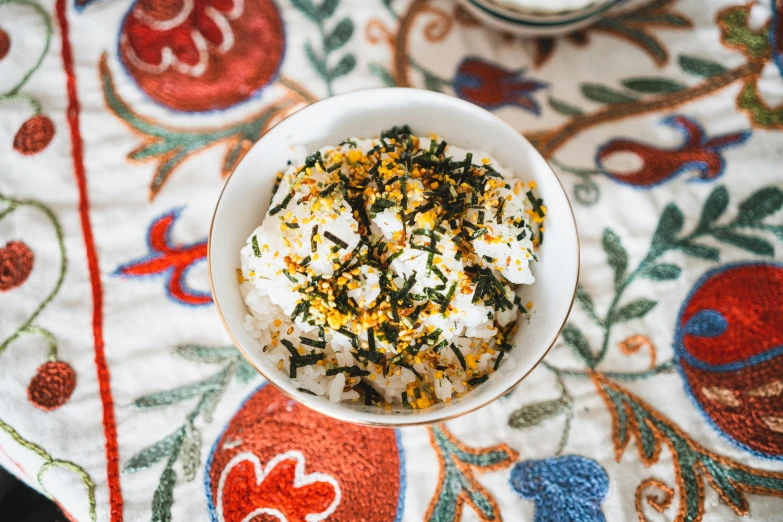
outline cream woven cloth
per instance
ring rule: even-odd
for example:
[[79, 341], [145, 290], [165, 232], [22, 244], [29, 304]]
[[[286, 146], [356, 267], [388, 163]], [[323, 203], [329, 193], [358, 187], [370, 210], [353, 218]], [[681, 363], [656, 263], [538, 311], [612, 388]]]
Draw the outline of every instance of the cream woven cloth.
[[[448, 0], [111, 0], [0, 0], [0, 464], [59, 503], [77, 521], [318, 520], [489, 520], [582, 521], [783, 519], [783, 212], [783, 11], [770, 0], [752, 6], [724, 1], [659, 1], [608, 17], [589, 30], [563, 38], [526, 41], [487, 31]], [[266, 386], [230, 346], [209, 296], [205, 259], [207, 226], [225, 175], [257, 137], [290, 111], [330, 94], [387, 84], [442, 90], [491, 109], [522, 131], [553, 164], [573, 203], [582, 242], [581, 288], [567, 329], [543, 364], [510, 395], [470, 415], [435, 427], [385, 431], [349, 426], [303, 410]]]

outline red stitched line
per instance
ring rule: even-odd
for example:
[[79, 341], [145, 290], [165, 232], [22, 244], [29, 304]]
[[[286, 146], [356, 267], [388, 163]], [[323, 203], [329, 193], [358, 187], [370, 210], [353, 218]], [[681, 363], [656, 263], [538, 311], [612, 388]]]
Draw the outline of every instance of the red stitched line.
[[113, 402], [110, 386], [110, 376], [104, 352], [102, 302], [102, 287], [96, 250], [90, 222], [88, 192], [83, 157], [83, 144], [79, 129], [79, 107], [73, 63], [73, 56], [68, 34], [68, 22], [66, 12], [66, 0], [56, 0], [56, 14], [62, 35], [62, 60], [67, 79], [68, 108], [67, 115], [71, 135], [74, 172], [80, 196], [79, 208], [86, 251], [93, 299], [93, 328], [95, 352], [95, 359], [100, 395], [103, 407], [103, 420], [107, 465], [107, 477], [112, 522], [123, 522], [123, 504], [119, 476], [117, 434]]

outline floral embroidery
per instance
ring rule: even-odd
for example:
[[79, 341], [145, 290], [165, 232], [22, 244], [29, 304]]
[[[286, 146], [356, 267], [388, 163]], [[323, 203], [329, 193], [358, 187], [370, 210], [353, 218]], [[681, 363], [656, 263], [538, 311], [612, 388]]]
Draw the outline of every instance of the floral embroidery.
[[19, 152], [26, 155], [33, 155], [40, 152], [49, 145], [53, 138], [55, 133], [55, 128], [54, 124], [48, 116], [38, 114], [25, 121], [18, 130], [14, 138], [13, 145], [14, 149]]
[[[334, 512], [340, 502], [341, 492], [338, 482], [330, 475], [316, 472], [305, 474], [305, 456], [300, 451], [289, 451], [272, 458], [262, 470], [262, 464], [254, 454], [246, 452], [237, 454], [226, 466], [221, 475], [218, 490], [217, 508], [220, 522], [243, 522], [261, 515], [270, 515], [283, 522], [317, 522], [325, 519]], [[224, 504], [224, 498], [233, 500], [229, 503]]]
[[770, 40], [773, 58], [782, 78], [783, 76], [783, 4], [777, 0], [770, 0], [772, 12], [772, 18], [770, 26]]
[[605, 470], [595, 460], [575, 455], [569, 455], [560, 457], [521, 462], [514, 467], [511, 474], [511, 485], [521, 497], [535, 500], [535, 522], [558, 522], [562, 520], [577, 522], [605, 522], [600, 506], [608, 491], [609, 480]]
[[505, 444], [479, 449], [468, 447], [455, 438], [441, 423], [430, 427], [431, 443], [437, 454], [440, 468], [437, 488], [424, 519], [429, 522], [460, 522], [462, 515], [462, 510], [466, 501], [482, 522], [501, 520], [501, 514], [493, 496], [474, 478], [474, 471], [492, 471], [509, 467], [518, 457], [518, 453]]
[[130, 74], [153, 100], [172, 109], [189, 112], [198, 112], [224, 109], [248, 99], [273, 80], [282, 62], [285, 42], [282, 22], [274, 0], [182, 0], [174, 2], [160, 2], [153, 0], [138, 0], [132, 6], [121, 27], [120, 42], [120, 59]]
[[[599, 148], [596, 157], [596, 164], [613, 180], [640, 188], [649, 188], [665, 182], [686, 171], [695, 170], [699, 173], [694, 179], [701, 181], [711, 181], [721, 176], [725, 169], [725, 160], [720, 152], [724, 148], [744, 143], [750, 136], [750, 131], [734, 133], [708, 138], [704, 130], [694, 119], [678, 114], [664, 119], [662, 123], [681, 132], [684, 138], [683, 144], [673, 149], [665, 149], [627, 139], [613, 139]], [[613, 156], [620, 153], [632, 154], [642, 161], [642, 166], [631, 172], [613, 171], [606, 166], [606, 162]]]
[[188, 305], [206, 305], [212, 302], [211, 293], [193, 290], [186, 284], [186, 277], [189, 269], [195, 264], [205, 260], [207, 251], [207, 241], [203, 240], [191, 244], [181, 245], [173, 243], [170, 237], [172, 228], [179, 217], [181, 209], [176, 209], [166, 213], [153, 221], [149, 228], [147, 240], [150, 254], [121, 266], [115, 271], [114, 275], [130, 277], [164, 276], [166, 280], [165, 285], [168, 296], [177, 303]]
[[715, 429], [739, 446], [760, 456], [783, 459], [783, 322], [783, 312], [779, 305], [783, 300], [783, 264], [748, 263], [728, 265], [708, 272], [696, 284], [683, 305], [678, 322], [674, 345], [678, 364], [690, 396]]
[[2, 61], [7, 55], [10, 49], [11, 45], [11, 41], [9, 36], [7, 32], [0, 28], [0, 61]]
[[531, 96], [535, 91], [545, 88], [548, 84], [529, 78], [525, 77], [525, 70], [511, 71], [474, 57], [470, 57], [463, 60], [458, 69], [453, 83], [457, 96], [477, 104], [489, 110], [493, 110], [508, 105], [516, 105], [539, 116], [541, 111], [538, 102]]
[[[228, 522], [246, 520], [255, 509], [260, 516], [256, 518], [265, 520], [314, 521], [323, 519], [345, 521], [398, 522], [402, 520], [405, 491], [405, 464], [399, 432], [391, 429], [371, 428], [334, 420], [291, 400], [271, 385], [264, 384], [244, 402], [215, 442], [206, 465], [205, 485], [212, 522]], [[309, 485], [305, 491], [297, 490], [302, 484]]]
[[0, 248], [0, 292], [6, 292], [21, 285], [26, 281], [32, 270], [34, 258], [33, 254], [24, 242], [18, 241], [11, 241], [2, 248]]
[[49, 361], [38, 368], [37, 372], [28, 386], [28, 398], [30, 402], [39, 408], [48, 411], [58, 408], [68, 401], [76, 386], [76, 373], [69, 364], [59, 361]]

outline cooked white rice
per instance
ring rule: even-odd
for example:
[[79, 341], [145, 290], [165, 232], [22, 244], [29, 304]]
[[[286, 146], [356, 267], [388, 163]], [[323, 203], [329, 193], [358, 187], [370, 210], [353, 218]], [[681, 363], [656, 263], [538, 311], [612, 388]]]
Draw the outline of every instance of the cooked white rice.
[[[506, 353], [519, 311], [529, 309], [514, 296], [514, 285], [534, 283], [529, 264], [543, 229], [541, 223], [546, 210], [532, 194], [534, 183], [525, 184], [484, 153], [441, 144], [436, 136], [414, 138], [405, 127], [384, 134], [386, 140], [353, 138], [304, 158], [302, 152], [279, 177], [279, 184], [264, 222], [254, 231], [241, 251], [241, 290], [249, 309], [244, 326], [259, 342], [259, 349], [302, 390], [336, 401], [365, 399], [366, 403], [388, 408], [397, 403], [419, 409], [463, 395], [498, 372], [513, 368], [513, 359]], [[461, 202], [474, 207], [459, 211]]]

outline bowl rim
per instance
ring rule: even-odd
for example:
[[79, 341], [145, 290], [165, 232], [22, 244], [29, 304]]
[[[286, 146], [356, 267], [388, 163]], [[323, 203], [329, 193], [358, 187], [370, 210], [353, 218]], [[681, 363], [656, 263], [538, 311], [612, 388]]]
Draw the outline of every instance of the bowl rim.
[[[232, 342], [246, 361], [270, 384], [289, 398], [318, 413], [344, 422], [371, 427], [386, 428], [395, 428], [430, 425], [463, 416], [483, 408], [511, 391], [524, 380], [542, 363], [557, 341], [566, 325], [575, 301], [581, 269], [581, 247], [576, 218], [565, 188], [549, 162], [530, 144], [533, 149], [542, 159], [563, 193], [573, 222], [575, 234], [576, 275], [573, 290], [567, 310], [556, 333], [552, 338], [547, 348], [529, 370], [516, 381], [504, 386], [501, 392], [496, 394], [467, 410], [427, 420], [416, 420], [416, 415], [399, 416], [391, 414], [379, 415], [379, 422], [354, 418], [348, 409], [340, 408], [333, 412], [328, 413], [281, 388], [266, 373], [260, 369], [246, 352], [231, 330], [221, 308], [215, 291], [211, 255], [211, 246], [216, 215], [225, 192], [237, 168], [249, 153], [250, 148], [245, 154], [235, 165], [225, 180], [211, 217], [207, 242], [207, 267], [210, 289], [217, 314]], [[383, 87], [379, 88], [362, 89], [341, 93], [318, 100], [288, 115], [275, 124], [275, 127], [300, 111], [322, 102], [339, 97], [347, 97], [358, 92], [371, 91], [423, 91], [412, 87]], [[530, 143], [521, 133], [510, 124], [492, 112], [465, 100], [456, 99], [488, 114], [498, 123], [506, 127]], [[424, 91], [429, 95], [454, 99], [455, 97], [442, 93], [431, 91]], [[258, 145], [264, 136], [261, 136], [251, 147]], [[441, 411], [449, 411], [447, 406]]]
[[594, 3], [580, 9], [549, 13], [525, 12], [511, 8], [490, 0], [462, 0], [467, 2], [488, 15], [512, 24], [537, 28], [556, 28], [586, 21], [600, 16], [609, 10], [628, 1], [629, 0], [598, 0]]

